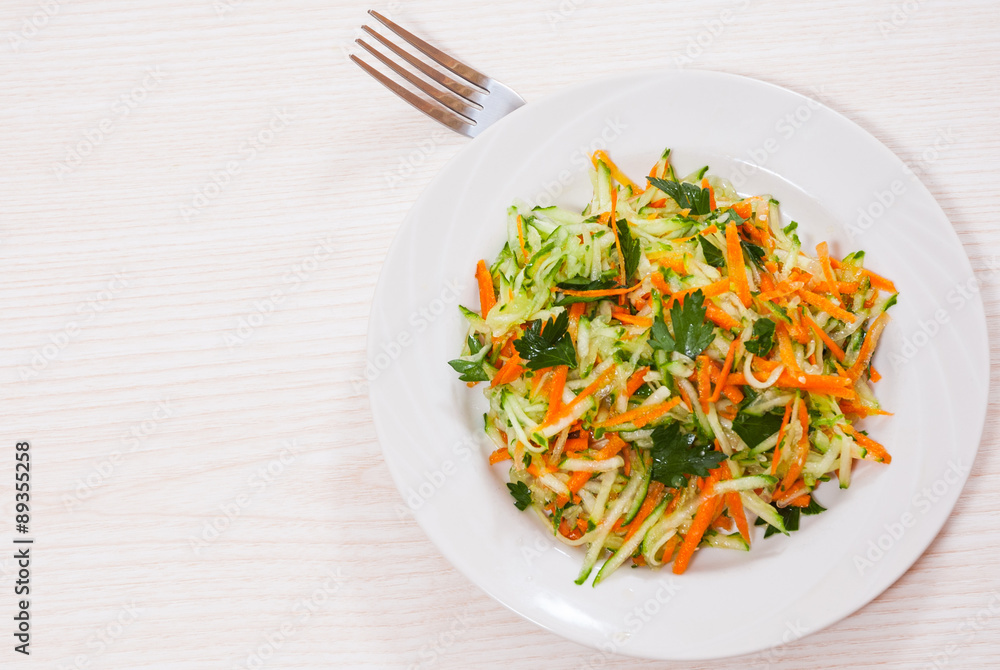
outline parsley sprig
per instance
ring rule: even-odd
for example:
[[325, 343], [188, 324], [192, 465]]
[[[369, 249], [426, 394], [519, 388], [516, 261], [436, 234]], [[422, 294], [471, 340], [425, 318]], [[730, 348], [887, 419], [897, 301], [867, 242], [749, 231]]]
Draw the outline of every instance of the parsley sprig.
[[714, 338], [714, 326], [705, 321], [706, 309], [704, 305], [704, 294], [699, 290], [687, 295], [682, 304], [676, 301], [670, 308], [671, 324], [673, 328], [673, 336], [670, 332], [662, 318], [656, 317], [651, 332], [650, 345], [655, 349], [660, 349], [667, 352], [677, 351], [692, 359], [699, 355], [710, 345]]
[[653, 177], [646, 177], [651, 184], [665, 193], [674, 200], [681, 209], [690, 209], [692, 215], [705, 215], [710, 213], [710, 195], [709, 190], [688, 182], [676, 182]]
[[528, 369], [535, 370], [561, 365], [576, 366], [576, 351], [568, 332], [568, 313], [564, 311], [543, 324], [540, 319], [531, 321], [521, 337], [514, 341], [514, 347]]
[[675, 422], [665, 426], [657, 426], [652, 432], [652, 479], [674, 488], [685, 487], [690, 476], [707, 476], [710, 469], [716, 468], [726, 458], [722, 452], [713, 450], [710, 446], [695, 446], [696, 435], [682, 432], [679, 424]]

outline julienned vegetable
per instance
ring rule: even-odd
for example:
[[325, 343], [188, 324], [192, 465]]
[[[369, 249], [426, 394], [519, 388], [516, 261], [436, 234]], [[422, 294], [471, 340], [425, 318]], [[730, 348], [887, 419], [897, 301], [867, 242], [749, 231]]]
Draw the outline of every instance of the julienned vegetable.
[[728, 182], [700, 171], [677, 180], [667, 150], [653, 168], [644, 189], [631, 182], [603, 151], [594, 155], [593, 198], [581, 215], [555, 207], [510, 207], [507, 243], [491, 266], [480, 260], [475, 273], [479, 287], [480, 313], [462, 308], [471, 325], [462, 356], [449, 363], [470, 386], [487, 381], [485, 431], [496, 446], [489, 463], [507, 462], [515, 506], [536, 514], [563, 543], [588, 548], [577, 583], [585, 583], [599, 559], [607, 558], [594, 580], [594, 586], [627, 561], [655, 568], [672, 561], [674, 573], [684, 573], [700, 546], [748, 550], [752, 540], [747, 512], [770, 533], [797, 530], [800, 516], [824, 511], [811, 495], [819, 483], [834, 477], [847, 488], [856, 459], [890, 463], [888, 450], [854, 424], [859, 419], [883, 413], [870, 386], [880, 377], [870, 363], [897, 295], [893, 282], [864, 268], [860, 250], [836, 261], [824, 241], [812, 257], [803, 251], [794, 222], [782, 228], [778, 203], [766, 196], [740, 197]]

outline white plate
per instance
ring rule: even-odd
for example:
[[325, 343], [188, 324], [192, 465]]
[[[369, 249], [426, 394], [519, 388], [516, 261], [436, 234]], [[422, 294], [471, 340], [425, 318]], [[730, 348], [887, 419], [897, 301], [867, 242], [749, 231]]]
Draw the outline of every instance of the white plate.
[[[875, 598], [909, 568], [938, 533], [957, 499], [976, 454], [985, 416], [989, 365], [985, 320], [978, 294], [955, 290], [975, 276], [959, 241], [938, 204], [899, 159], [864, 130], [828, 108], [795, 93], [754, 80], [717, 72], [644, 72], [581, 85], [523, 107], [483, 134], [447, 165], [417, 201], [391, 246], [374, 298], [368, 344], [372, 411], [387, 463], [406, 502], [429, 537], [461, 572], [500, 602], [531, 621], [579, 643], [618, 653], [661, 659], [704, 659], [750, 653], [792, 640], [836, 622]], [[583, 552], [565, 547], [543, 531], [535, 516], [517, 511], [506, 488], [506, 466], [488, 466], [481, 422], [486, 404], [480, 387], [468, 389], [445, 362], [458, 355], [466, 328], [456, 304], [479, 308], [473, 269], [478, 258], [494, 259], [505, 239], [505, 209], [516, 199], [581, 208], [588, 201], [587, 154], [603, 147], [633, 179], [643, 176], [665, 147], [671, 147], [679, 175], [706, 164], [745, 193], [770, 193], [781, 201], [784, 218], [798, 220], [804, 245], [829, 239], [834, 256], [865, 248], [868, 267], [893, 279], [902, 293], [874, 363], [884, 375], [876, 393], [894, 416], [869, 420], [865, 427], [893, 453], [892, 465], [858, 464], [851, 489], [841, 492], [833, 481], [818, 488], [817, 498], [830, 511], [803, 519], [801, 531], [764, 540], [758, 527], [750, 553], [700, 551], [685, 575], [623, 568], [597, 588], [574, 585]]]

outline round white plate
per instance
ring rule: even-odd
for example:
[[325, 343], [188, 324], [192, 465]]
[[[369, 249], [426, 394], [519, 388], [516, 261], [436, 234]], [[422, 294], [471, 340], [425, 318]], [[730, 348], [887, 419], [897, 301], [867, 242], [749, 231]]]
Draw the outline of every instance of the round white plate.
[[[984, 312], [977, 292], [963, 288], [975, 277], [960, 242], [939, 206], [904, 163], [860, 127], [813, 100], [769, 84], [718, 72], [644, 72], [577, 86], [521, 108], [480, 136], [444, 168], [416, 203], [391, 246], [374, 298], [368, 344], [371, 404], [384, 455], [403, 498], [428, 536], [457, 568], [482, 589], [523, 617], [577, 642], [611, 652], [661, 659], [704, 659], [751, 653], [789, 642], [836, 622], [871, 601], [903, 574], [937, 535], [958, 497], [978, 448], [986, 409], [989, 363]], [[801, 531], [764, 540], [758, 527], [751, 552], [700, 551], [686, 574], [623, 568], [597, 588], [574, 585], [583, 553], [559, 544], [530, 513], [518, 512], [506, 488], [506, 465], [489, 467], [481, 417], [486, 405], [480, 387], [469, 389], [445, 362], [458, 356], [466, 329], [457, 304], [479, 309], [473, 269], [478, 258], [493, 259], [505, 242], [505, 209], [515, 200], [582, 208], [589, 199], [588, 155], [603, 147], [634, 180], [642, 177], [667, 146], [679, 175], [706, 164], [750, 195], [768, 193], [780, 201], [786, 222], [794, 218], [808, 250], [825, 238], [838, 258], [860, 247], [867, 251], [867, 267], [894, 280], [901, 293], [874, 363], [884, 377], [875, 390], [892, 416], [868, 420], [864, 427], [894, 455], [891, 466], [860, 462], [848, 491], [829, 481], [819, 487], [816, 498], [830, 510], [802, 520]]]

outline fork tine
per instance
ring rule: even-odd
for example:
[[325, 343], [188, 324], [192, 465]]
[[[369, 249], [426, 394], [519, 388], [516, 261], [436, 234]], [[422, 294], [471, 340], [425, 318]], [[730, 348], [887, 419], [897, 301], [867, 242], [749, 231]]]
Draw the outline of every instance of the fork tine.
[[366, 72], [398, 96], [420, 111], [456, 132], [471, 137], [474, 126], [469, 124], [464, 118], [454, 114], [439, 106], [417, 96], [374, 69], [355, 55], [351, 53], [350, 58]]
[[480, 91], [453, 80], [399, 47], [368, 26], [363, 24], [362, 29], [409, 64], [429, 78], [456, 94], [478, 105], [483, 95]]
[[473, 122], [469, 115], [477, 110], [466, 101], [450, 93], [436, 89], [398, 65], [362, 39], [358, 39], [355, 41], [377, 59], [415, 87], [452, 111]]
[[421, 51], [444, 67], [487, 92], [490, 81], [488, 77], [456, 60], [411, 33], [374, 10], [369, 10], [369, 14], [410, 44]]

